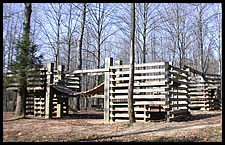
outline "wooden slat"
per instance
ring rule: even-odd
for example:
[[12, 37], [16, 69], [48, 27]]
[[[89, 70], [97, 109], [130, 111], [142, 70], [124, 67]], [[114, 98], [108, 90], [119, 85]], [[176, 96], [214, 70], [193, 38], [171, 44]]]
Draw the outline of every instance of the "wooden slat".
[[[167, 95], [133, 95], [133, 98], [136, 99], [162, 99], [167, 97]], [[115, 99], [127, 99], [128, 97], [128, 95], [115, 95]], [[114, 97], [109, 98], [111, 99]]]
[[108, 72], [109, 70], [110, 69], [106, 69], [102, 68], [104, 69], [96, 69], [82, 70], [77, 70], [73, 71], [73, 74], [88, 73], [93, 73], [104, 72]]
[[[133, 91], [134, 93], [149, 92], [165, 92], [167, 88], [152, 88], [150, 89], [134, 89]], [[110, 89], [110, 93], [128, 93], [128, 89], [122, 89], [124, 90], [120, 89], [116, 89], [115, 91], [111, 90]]]
[[[162, 84], [162, 86], [166, 85], [167, 81], [165, 80], [162, 81], [158, 82], [160, 81], [156, 81], [141, 83], [134, 83], [134, 87], [140, 87], [155, 86], [161, 86]], [[116, 88], [117, 87], [128, 87], [128, 83], [119, 83], [117, 84], [113, 85], [115, 84], [110, 84], [110, 87]]]
[[109, 102], [109, 105], [116, 106], [127, 106], [129, 104], [127, 103], [118, 103], [120, 104], [117, 103]]
[[177, 76], [184, 79], [188, 79], [188, 77], [184, 75], [178, 73], [174, 71], [169, 71], [169, 73], [175, 75], [173, 76]]
[[[168, 77], [165, 75], [157, 75], [155, 76], [134, 76], [134, 81], [137, 80], [154, 79], [164, 79]], [[129, 77], [118, 77], [120, 78], [116, 78], [114, 79], [110, 78], [110, 81], [116, 81], [129, 80]]]
[[65, 77], [64, 80], [67, 81], [79, 81], [80, 80], [79, 77]]
[[[134, 74], [143, 74], [156, 73], [160, 72], [161, 73], [166, 72], [166, 69], [164, 68], [160, 68], [162, 69], [153, 69], [139, 70], [134, 70]], [[114, 73], [110, 73], [110, 75], [117, 75], [128, 74], [129, 76], [129, 71], [117, 71]]]
[[171, 70], [175, 70], [182, 73], [187, 74], [188, 74], [188, 72], [184, 70], [174, 66], [171, 66]]
[[158, 105], [166, 105], [166, 102], [164, 101], [135, 101], [134, 105], [149, 105], [153, 104]]
[[[134, 68], [135, 66], [135, 68], [138, 67], [145, 67], [160, 66], [164, 66], [168, 63], [166, 62], [155, 62], [153, 63], [149, 63], [139, 64], [135, 64]], [[110, 66], [110, 69], [120, 69], [129, 68], [129, 65], [113, 65], [115, 66]]]
[[106, 96], [102, 95], [93, 95], [95, 96], [91, 96], [91, 98], [104, 98]]
[[[130, 116], [127, 114], [121, 114], [117, 113], [115, 114], [110, 114], [110, 117], [125, 117], [126, 118]], [[146, 116], [147, 115], [141, 114], [135, 114], [135, 118], [145, 118], [143, 117], [150, 118]]]
[[17, 87], [9, 87], [5, 89], [8, 91], [18, 91], [20, 89]]
[[[114, 108], [116, 109], [110, 108], [110, 111], [128, 111], [128, 110], [127, 106], [126, 108], [124, 107], [120, 107], [122, 108]], [[149, 111], [144, 108], [138, 108], [134, 107], [134, 111]]]

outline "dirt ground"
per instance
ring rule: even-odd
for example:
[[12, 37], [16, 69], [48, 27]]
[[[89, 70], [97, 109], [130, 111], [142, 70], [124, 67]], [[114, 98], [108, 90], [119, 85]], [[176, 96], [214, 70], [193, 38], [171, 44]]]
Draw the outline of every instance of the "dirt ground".
[[137, 122], [132, 125], [129, 125], [128, 122], [104, 122], [103, 116], [103, 112], [99, 112], [93, 111], [83, 111], [67, 116], [62, 119], [44, 119], [28, 117], [24, 119], [12, 120], [8, 120], [13, 116], [13, 112], [3, 112], [3, 142], [184, 142], [182, 141], [191, 142], [222, 142], [222, 138], [221, 111], [193, 111], [189, 121], [177, 122]]

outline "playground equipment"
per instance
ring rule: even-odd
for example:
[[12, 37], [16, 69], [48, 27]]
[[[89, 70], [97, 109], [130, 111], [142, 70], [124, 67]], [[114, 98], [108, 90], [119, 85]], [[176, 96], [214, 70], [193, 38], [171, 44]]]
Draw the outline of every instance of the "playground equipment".
[[[40, 75], [38, 80], [31, 76], [29, 77], [27, 91], [28, 89], [28, 95], [26, 98], [26, 114], [30, 114], [39, 117], [51, 118], [54, 117], [60, 117], [68, 114], [68, 97], [89, 96], [99, 98], [104, 98], [104, 120], [108, 122], [111, 121], [124, 121], [128, 120], [128, 94], [129, 72], [129, 65], [122, 65], [122, 61], [117, 60], [113, 66], [113, 59], [109, 57], [110, 58], [105, 58], [105, 68], [100, 69], [80, 70], [76, 70], [73, 72], [64, 72], [64, 65], [58, 65], [55, 71], [53, 63], [49, 63], [46, 68], [39, 69]], [[134, 79], [134, 108], [136, 120], [148, 121], [154, 119], [165, 119], [168, 121], [173, 121], [188, 117], [191, 111], [190, 108], [197, 107], [208, 110], [220, 109], [221, 105], [220, 98], [220, 83], [221, 79], [219, 75], [211, 74], [204, 74], [187, 66], [180, 68], [175, 67], [172, 62], [155, 62], [153, 63], [135, 64]], [[104, 82], [92, 89], [82, 92], [80, 88], [81, 83], [80, 82], [81, 78], [84, 74], [89, 75], [104, 75]], [[7, 90], [18, 91], [18, 83], [13, 83], [8, 86]], [[9, 71], [7, 76], [10, 77], [16, 75]], [[104, 95], [99, 95], [100, 92]]]

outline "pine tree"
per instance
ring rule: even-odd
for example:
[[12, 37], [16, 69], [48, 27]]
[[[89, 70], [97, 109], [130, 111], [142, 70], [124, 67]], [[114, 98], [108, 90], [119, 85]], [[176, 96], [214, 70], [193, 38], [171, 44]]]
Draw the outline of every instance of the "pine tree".
[[[43, 55], [37, 56], [37, 49], [36, 45], [31, 45], [31, 43], [29, 39], [30, 25], [31, 11], [32, 13], [31, 7], [31, 3], [25, 3], [24, 16], [23, 30], [22, 37], [21, 41], [18, 41], [16, 47], [16, 61], [13, 62], [11, 67], [13, 72], [19, 73], [18, 74], [18, 76], [13, 77], [19, 85], [18, 86], [19, 89], [17, 99], [17, 104], [15, 114], [15, 116], [20, 117], [18, 116], [25, 117], [25, 101], [27, 94], [27, 83], [28, 73], [29, 69], [34, 68], [38, 68], [42, 66], [41, 62], [42, 56]], [[34, 69], [33, 73], [37, 73]]]

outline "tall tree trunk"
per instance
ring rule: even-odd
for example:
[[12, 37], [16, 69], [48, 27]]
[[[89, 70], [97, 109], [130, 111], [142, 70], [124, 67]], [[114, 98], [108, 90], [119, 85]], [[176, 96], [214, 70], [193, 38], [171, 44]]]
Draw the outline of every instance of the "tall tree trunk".
[[82, 43], [83, 39], [84, 27], [85, 23], [86, 11], [86, 5], [84, 2], [82, 5], [82, 20], [80, 28], [80, 33], [78, 43], [78, 48], [77, 52], [78, 50], [78, 54], [77, 61], [78, 65], [77, 69], [80, 70], [82, 69]]
[[[101, 12], [100, 14], [101, 10], [101, 3], [99, 3], [99, 9], [98, 14], [99, 14], [98, 18], [97, 29], [97, 61], [96, 68], [99, 69], [100, 67], [100, 54], [101, 40]], [[99, 77], [97, 74], [96, 79], [96, 87], [99, 83]], [[103, 12], [104, 14], [104, 11]]]
[[144, 11], [143, 20], [144, 18], [143, 25], [143, 63], [146, 63], [146, 33], [147, 27], [146, 29], [147, 25], [147, 3], [144, 3]]
[[135, 117], [133, 103], [133, 93], [134, 77], [134, 42], [135, 32], [134, 34], [135, 30], [135, 3], [131, 3], [131, 22], [130, 39], [130, 71], [129, 78], [128, 95], [128, 107], [129, 121], [130, 123], [134, 123], [135, 121]]
[[71, 41], [72, 37], [71, 32], [71, 22], [72, 18], [71, 20], [72, 10], [72, 4], [70, 4], [69, 14], [68, 27], [67, 38], [68, 36], [68, 49], [67, 64], [67, 71], [69, 71], [70, 67], [70, 60], [71, 46]]
[[60, 17], [58, 18], [57, 29], [57, 34], [56, 47], [56, 66], [55, 66], [57, 69], [57, 65], [59, 64], [59, 38], [60, 34], [59, 36], [60, 21]]
[[[26, 72], [25, 72], [22, 70], [19, 74], [21, 81], [17, 98], [17, 105], [16, 107], [15, 116], [20, 116], [25, 117], [25, 100], [27, 95], [27, 91], [26, 76]], [[23, 30], [22, 37], [22, 43], [25, 42], [27, 42], [26, 39], [29, 39], [30, 25], [30, 21], [32, 9], [31, 8], [31, 3], [25, 3], [24, 16]], [[21, 53], [27, 53], [25, 52], [29, 50], [21, 50]], [[29, 48], [29, 44], [28, 42], [28, 47], [26, 48]], [[25, 67], [27, 66], [22, 66]]]
[[178, 52], [179, 62], [179, 67], [181, 68], [182, 63], [181, 58], [181, 49], [179, 45], [180, 40], [179, 35], [180, 37], [180, 33], [179, 28], [180, 30], [179, 25], [179, 8], [177, 3], [176, 17], [176, 37], [177, 41], [176, 39]]
[[[82, 20], [80, 30], [80, 34], [78, 42], [78, 54], [77, 61], [78, 65], [77, 69], [80, 70], [82, 69], [82, 43], [83, 39], [84, 27], [85, 23], [86, 9], [86, 3], [83, 3], [82, 6]], [[80, 99], [78, 96], [75, 100], [75, 106], [76, 110], [80, 110]], [[82, 83], [82, 77], [80, 77], [80, 83]], [[82, 90], [82, 85], [80, 85], [80, 89]]]
[[199, 32], [198, 36], [199, 34], [198, 39], [199, 44], [200, 56], [200, 64], [201, 70], [204, 74], [204, 68], [203, 61], [204, 63], [203, 58], [203, 41], [202, 28], [203, 30], [202, 25], [202, 7], [200, 3], [198, 9], [199, 7], [199, 22], [198, 26], [199, 24], [198, 29]]

